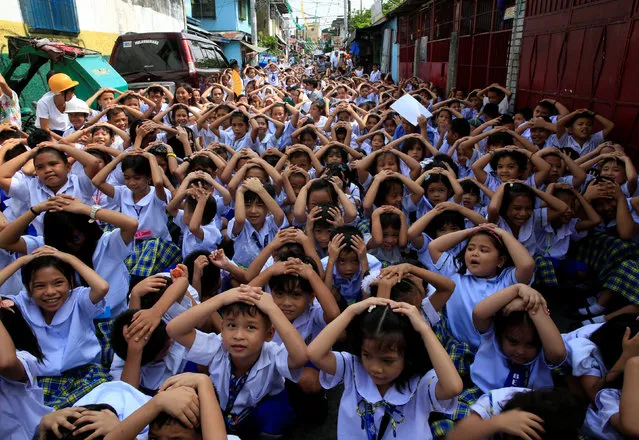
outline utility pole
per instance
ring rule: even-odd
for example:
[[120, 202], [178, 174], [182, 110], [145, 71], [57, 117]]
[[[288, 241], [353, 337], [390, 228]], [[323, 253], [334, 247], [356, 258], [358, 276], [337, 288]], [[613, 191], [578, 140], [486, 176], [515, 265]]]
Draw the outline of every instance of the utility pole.
[[344, 0], [344, 32], [343, 41], [345, 42], [347, 38], [348, 32], [348, 18], [349, 0]]
[[[251, 25], [251, 34], [252, 44], [256, 46], [258, 45], [257, 20], [256, 13], [256, 0], [249, 0], [250, 15]], [[270, 8], [267, 14], [267, 16], [270, 17]], [[245, 1], [241, 0], [239, 1]]]

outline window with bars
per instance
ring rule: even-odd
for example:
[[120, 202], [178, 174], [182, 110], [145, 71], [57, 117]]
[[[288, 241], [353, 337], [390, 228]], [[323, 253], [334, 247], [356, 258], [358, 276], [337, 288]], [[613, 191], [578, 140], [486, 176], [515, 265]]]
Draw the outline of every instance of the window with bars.
[[191, 0], [192, 12], [192, 18], [216, 18], [216, 7], [215, 0]]
[[20, 3], [24, 21], [30, 31], [45, 31], [64, 34], [78, 34], [80, 30], [78, 22], [75, 0], [22, 0]]

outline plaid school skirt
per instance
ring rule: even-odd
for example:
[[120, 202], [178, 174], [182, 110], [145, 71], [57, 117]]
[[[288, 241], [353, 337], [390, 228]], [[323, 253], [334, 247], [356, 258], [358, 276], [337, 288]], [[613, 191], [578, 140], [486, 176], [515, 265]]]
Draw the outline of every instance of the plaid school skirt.
[[622, 296], [632, 304], [639, 304], [639, 245], [634, 242], [623, 240], [601, 232], [590, 233], [587, 238], [579, 241], [571, 250], [572, 258], [582, 262], [596, 275], [601, 288], [610, 290]]
[[474, 386], [473, 387], [463, 390], [456, 400], [458, 400], [457, 407], [454, 412], [449, 414], [441, 413], [434, 413], [431, 419], [430, 426], [432, 435], [434, 439], [444, 439], [450, 432], [458, 421], [470, 415], [471, 411], [471, 406], [484, 394], [478, 387]]
[[111, 342], [111, 335], [114, 319], [112, 318], [107, 318], [103, 319], [95, 319], [94, 323], [96, 331], [96, 335], [101, 347], [101, 355], [100, 364], [109, 371], [110, 369], [114, 354], [113, 348]]
[[175, 243], [155, 237], [147, 239], [135, 241], [134, 253], [125, 260], [126, 265], [130, 275], [144, 278], [162, 272], [182, 262], [181, 250]]
[[446, 315], [443, 311], [440, 315], [441, 319], [433, 328], [433, 330], [444, 348], [448, 353], [462, 379], [463, 378], [470, 375], [470, 366], [474, 360], [475, 353], [468, 343], [459, 340], [454, 336], [448, 324]]
[[90, 364], [65, 371], [59, 376], [43, 376], [38, 378], [38, 385], [44, 390], [44, 404], [57, 410], [71, 406], [94, 388], [101, 384], [112, 380], [112, 377], [108, 374], [109, 370], [100, 365], [94, 364]]

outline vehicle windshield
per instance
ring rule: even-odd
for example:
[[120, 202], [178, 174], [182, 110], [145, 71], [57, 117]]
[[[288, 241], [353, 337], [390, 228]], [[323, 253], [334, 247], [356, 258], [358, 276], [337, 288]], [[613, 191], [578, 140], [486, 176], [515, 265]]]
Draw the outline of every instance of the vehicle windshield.
[[139, 72], [145, 72], [179, 70], [183, 68], [183, 63], [181, 58], [177, 39], [142, 39], [144, 40], [122, 41], [119, 49], [116, 54], [116, 59], [110, 62], [120, 74], [125, 74]]

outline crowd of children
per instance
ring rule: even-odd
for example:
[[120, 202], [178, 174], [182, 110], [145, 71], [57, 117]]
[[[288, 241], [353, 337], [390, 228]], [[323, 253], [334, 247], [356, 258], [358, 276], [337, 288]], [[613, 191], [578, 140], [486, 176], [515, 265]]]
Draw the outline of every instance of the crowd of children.
[[[368, 75], [272, 64], [240, 70], [236, 64], [200, 90], [178, 83], [173, 91], [157, 84], [135, 92], [102, 88], [85, 102], [74, 95], [78, 83], [61, 72], [48, 75], [50, 90], [37, 105], [37, 129], [24, 134], [14, 111], [4, 112], [0, 127], [0, 261], [0, 439], [284, 439], [291, 429], [325, 423], [330, 413], [326, 390], [339, 387], [337, 439], [481, 439], [501, 435], [527, 439], [639, 439], [639, 314], [639, 183], [636, 169], [621, 145], [606, 140], [615, 124], [586, 108], [572, 111], [553, 98], [511, 113], [510, 91], [497, 84], [469, 92], [454, 88], [446, 97], [440, 89], [415, 77], [396, 83], [375, 66]], [[433, 113], [414, 125], [390, 108], [393, 102], [408, 93]], [[1, 101], [19, 112], [18, 98], [0, 75]]]

